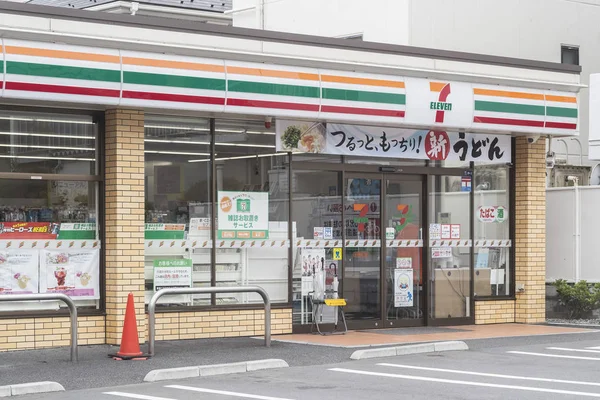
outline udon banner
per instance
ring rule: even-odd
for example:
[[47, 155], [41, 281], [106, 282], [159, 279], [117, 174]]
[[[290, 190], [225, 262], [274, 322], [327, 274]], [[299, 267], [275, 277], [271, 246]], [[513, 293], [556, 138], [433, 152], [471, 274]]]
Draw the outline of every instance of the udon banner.
[[435, 130], [421, 130], [336, 124], [315, 123], [296, 121], [278, 120], [276, 125], [277, 137], [277, 151], [339, 155], [362, 156], [430, 160], [439, 161], [446, 160], [450, 161], [511, 162], [511, 137], [507, 135], [473, 134], [458, 132], [450, 132]]

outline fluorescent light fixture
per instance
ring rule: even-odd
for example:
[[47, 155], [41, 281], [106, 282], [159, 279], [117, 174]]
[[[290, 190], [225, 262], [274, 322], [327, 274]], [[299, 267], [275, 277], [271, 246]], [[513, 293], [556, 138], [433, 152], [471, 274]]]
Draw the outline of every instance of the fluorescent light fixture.
[[[144, 142], [157, 143], [182, 144], [205, 145], [210, 145], [210, 142], [195, 141], [175, 140], [165, 140], [149, 139], [145, 139]], [[216, 143], [216, 146], [244, 147], [265, 148], [275, 148], [275, 145], [267, 145], [249, 144], [241, 143], [243, 144], [231, 143]]]
[[0, 147], [26, 148], [35, 149], [45, 149], [68, 150], [74, 150], [91, 151], [95, 151], [95, 148], [73, 147], [52, 146], [34, 145], [18, 145], [4, 144], [0, 144]]
[[35, 156], [18, 156], [4, 155], [0, 155], [0, 158], [4, 158], [25, 159], [30, 159], [51, 160], [57, 160], [78, 161], [84, 161], [95, 162], [95, 159], [91, 158], [77, 158], [61, 157], [57, 157]]
[[95, 136], [89, 136], [67, 135], [56, 134], [38, 133], [33, 133], [11, 132], [0, 132], [0, 135], [15, 136], [39, 137], [60, 138], [76, 139], [95, 140]]
[[58, 123], [77, 124], [90, 125], [94, 125], [94, 121], [72, 120], [59, 120], [43, 118], [32, 118], [18, 117], [14, 117], [0, 116], [0, 120], [12, 120], [17, 121], [40, 122], [47, 122]]
[[[229, 157], [215, 158], [215, 161], [224, 161], [231, 160], [248, 159], [259, 158], [270, 157], [283, 156], [287, 156], [288, 153], [270, 153], [268, 154], [249, 155], [245, 156], [237, 156]], [[211, 160], [209, 159], [200, 159], [196, 160], [188, 160], [188, 162], [207, 162]]]
[[210, 153], [206, 153], [186, 152], [166, 151], [157, 151], [145, 150], [144, 153], [157, 154], [163, 154], [180, 155], [184, 155], [203, 156], [210, 156]]
[[[190, 127], [180, 126], [158, 125], [144, 125], [145, 128], [159, 129], [180, 130], [185, 130], [203, 132], [210, 132], [209, 128], [204, 128]], [[240, 134], [244, 133], [256, 135], [275, 135], [275, 132], [253, 131], [249, 131], [241, 129], [240, 130], [226, 129], [216, 129], [215, 132], [218, 133], [231, 133]]]

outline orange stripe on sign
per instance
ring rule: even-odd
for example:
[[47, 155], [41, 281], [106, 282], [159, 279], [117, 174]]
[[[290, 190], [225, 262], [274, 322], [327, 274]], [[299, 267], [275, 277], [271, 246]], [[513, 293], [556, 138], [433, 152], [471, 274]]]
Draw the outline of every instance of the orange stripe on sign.
[[248, 75], [281, 78], [293, 79], [306, 80], [318, 81], [319, 77], [318, 74], [298, 72], [283, 71], [277, 70], [270, 70], [264, 69], [243, 67], [231, 66], [227, 66], [227, 73], [232, 74]]
[[516, 92], [499, 90], [495, 90], [475, 88], [473, 93], [476, 95], [480, 95], [502, 97], [517, 98], [537, 100], [544, 100], [544, 94], [539, 94], [520, 92]]
[[577, 103], [577, 101], [576, 97], [561, 96], [555, 95], [546, 95], [546, 100], [549, 101], [561, 102], [572, 103]]
[[447, 83], [439, 82], [430, 82], [430, 91], [435, 92], [440, 92], [446, 84]]
[[405, 88], [405, 83], [401, 81], [396, 81], [362, 78], [348, 77], [328, 75], [322, 75], [321, 80], [325, 82], [343, 83], [352, 84], [374, 86], [396, 88]]
[[210, 72], [222, 73], [226, 72], [224, 66], [220, 65], [205, 64], [199, 63], [176, 61], [162, 60], [132, 57], [123, 57], [123, 64], [153, 67], [166, 68], [190, 70]]
[[102, 62], [109, 63], [120, 63], [119, 56], [85, 53], [70, 51], [33, 48], [13, 46], [5, 46], [6, 53], [11, 54], [32, 56], [52, 58], [66, 59], [84, 61]]

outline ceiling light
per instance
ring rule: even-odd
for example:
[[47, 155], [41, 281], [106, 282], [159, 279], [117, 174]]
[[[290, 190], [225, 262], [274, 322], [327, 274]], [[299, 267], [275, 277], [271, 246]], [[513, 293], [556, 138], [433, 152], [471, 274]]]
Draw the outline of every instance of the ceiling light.
[[[206, 145], [210, 145], [210, 142], [195, 141], [175, 140], [167, 140], [149, 139], [145, 139], [144, 142], [157, 143], [182, 144]], [[260, 145], [256, 144], [236, 143], [217, 143], [214, 145], [219, 146], [242, 147], [268, 148], [275, 148], [275, 145]]]
[[4, 158], [25, 159], [30, 159], [51, 160], [57, 160], [78, 161], [84, 161], [95, 162], [95, 159], [89, 158], [79, 158], [57, 157], [35, 156], [20, 156], [4, 155], [0, 155], [0, 158]]
[[157, 154], [162, 154], [181, 155], [206, 156], [210, 156], [210, 153], [206, 153], [186, 152], [166, 151], [157, 151], [145, 150], [144, 153]]
[[[229, 157], [215, 158], [215, 161], [224, 161], [231, 160], [248, 159], [259, 158], [270, 157], [283, 156], [287, 156], [288, 153], [269, 153], [267, 154], [250, 155], [244, 156], [237, 156]], [[188, 162], [206, 162], [211, 160], [209, 159], [200, 159], [196, 160], [188, 160]]]
[[60, 120], [40, 118], [32, 118], [18, 117], [14, 117], [0, 116], [0, 120], [12, 120], [16, 121], [39, 122], [45, 122], [58, 123], [77, 124], [90, 125], [94, 125], [94, 121], [72, 120]]
[[32, 145], [20, 145], [4, 144], [0, 144], [0, 147], [26, 148], [35, 149], [47, 149], [66, 150], [70, 150], [91, 151], [95, 151], [95, 148], [73, 147], [54, 146]]
[[56, 134], [38, 133], [33, 133], [11, 132], [0, 132], [0, 135], [15, 136], [39, 137], [60, 138], [76, 139], [95, 140], [95, 136], [89, 136], [67, 135]]

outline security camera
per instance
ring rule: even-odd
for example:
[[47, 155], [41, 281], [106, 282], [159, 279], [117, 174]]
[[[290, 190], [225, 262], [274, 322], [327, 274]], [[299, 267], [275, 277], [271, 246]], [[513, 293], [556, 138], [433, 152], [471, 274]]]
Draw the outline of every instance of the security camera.
[[532, 136], [528, 136], [527, 139], [528, 144], [535, 144], [538, 140], [540, 137], [540, 135], [536, 135]]
[[271, 127], [272, 121], [272, 117], [267, 116], [266, 118], [265, 116], [265, 120], [264, 124], [266, 129], [270, 129]]

